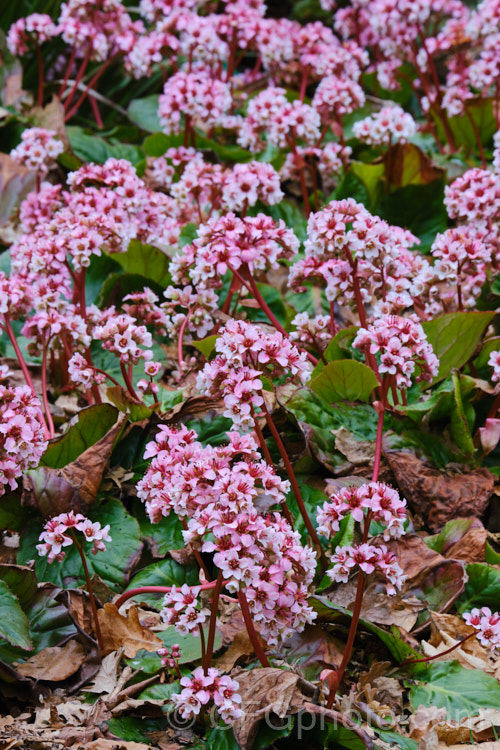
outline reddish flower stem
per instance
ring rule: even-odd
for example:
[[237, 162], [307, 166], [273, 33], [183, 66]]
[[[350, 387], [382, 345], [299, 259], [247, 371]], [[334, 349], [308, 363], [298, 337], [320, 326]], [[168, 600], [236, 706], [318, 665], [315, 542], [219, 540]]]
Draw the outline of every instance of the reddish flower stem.
[[476, 636], [476, 631], [474, 631], [449, 648], [436, 654], [432, 656], [426, 657], [420, 659], [406, 660], [401, 662], [400, 666], [405, 666], [418, 663], [424, 663], [432, 661], [450, 653], [461, 646], [468, 640]]
[[90, 60], [91, 51], [90, 46], [83, 59], [74, 81], [72, 88], [69, 94], [64, 103], [64, 108], [66, 113], [74, 97], [77, 90], [78, 90], [78, 86], [84, 74]]
[[[337, 672], [335, 681], [329, 693], [327, 704], [327, 708], [331, 708], [338, 688], [340, 684], [350, 660], [361, 613], [363, 597], [366, 580], [366, 574], [360, 569], [358, 575], [355, 599], [348, 637], [342, 660]], [[386, 375], [383, 380], [382, 389], [381, 402], [378, 419], [374, 464], [372, 476], [372, 481], [377, 481], [379, 477], [382, 447], [383, 427], [387, 393], [390, 381], [390, 378]], [[369, 511], [364, 519], [362, 543], [366, 543], [368, 537], [370, 524], [373, 516], [373, 512]]]
[[43, 69], [43, 59], [40, 47], [37, 41], [35, 44], [35, 52], [37, 60], [38, 72], [38, 88], [37, 103], [38, 107], [42, 107], [43, 105], [44, 74]]
[[313, 543], [318, 549], [323, 565], [327, 561], [321, 543], [307, 512], [293, 468], [282, 440], [264, 401], [262, 408], [265, 415], [267, 424], [274, 438], [285, 466], [300, 512]]
[[49, 431], [49, 438], [52, 439], [55, 434], [54, 426], [49, 405], [47, 391], [47, 353], [48, 341], [43, 346], [42, 355], [41, 378], [42, 400], [43, 400], [44, 410]]
[[[252, 406], [251, 408], [251, 412], [254, 419], [254, 429], [256, 434], [263, 454], [266, 461], [269, 466], [273, 467], [274, 465], [261, 429], [257, 422], [257, 419]], [[294, 526], [293, 519], [285, 499], [281, 505], [282, 511], [285, 518], [293, 530]]]
[[[19, 346], [10, 322], [9, 316], [6, 314], [4, 317], [4, 324], [0, 327], [4, 329], [8, 336], [14, 349], [26, 383], [29, 387], [34, 398], [38, 399], [38, 397], [28, 368]], [[50, 432], [41, 410], [40, 413], [41, 422], [44, 428], [45, 439], [50, 439]]]
[[67, 82], [71, 73], [72, 68], [75, 60], [77, 48], [74, 46], [71, 53], [68, 63], [64, 78], [58, 93], [58, 98], [61, 99], [66, 87]]
[[72, 537], [81, 559], [87, 586], [94, 624], [98, 646], [101, 653], [104, 649], [104, 646], [99, 622], [96, 602], [85, 556], [82, 546], [78, 542], [74, 530], [71, 528], [71, 533]]
[[178, 354], [178, 362], [180, 377], [182, 378], [184, 374], [184, 365], [185, 363], [183, 357], [183, 340], [186, 328], [189, 321], [190, 316], [193, 310], [189, 308], [181, 325], [179, 333], [177, 352]]
[[210, 667], [212, 662], [214, 645], [217, 615], [218, 605], [220, 594], [224, 584], [224, 579], [220, 570], [214, 587], [214, 591], [211, 603], [211, 611], [206, 649], [206, 657], [204, 667], [205, 673]]
[[[125, 592], [116, 600], [115, 605], [118, 608], [130, 598], [150, 593], [161, 593], [165, 594], [170, 592], [173, 588], [170, 586], [145, 586], [143, 587], [139, 587]], [[200, 588], [200, 590], [208, 590], [214, 588], [217, 582], [216, 580], [202, 584], [195, 584], [189, 588]]]
[[69, 120], [78, 110], [85, 98], [88, 94], [89, 90], [94, 86], [105, 71], [117, 57], [117, 55], [114, 55], [106, 61], [90, 80], [85, 90], [77, 101], [73, 107], [65, 116], [65, 122]]
[[271, 665], [266, 656], [253, 623], [247, 599], [243, 591], [238, 591], [238, 599], [247, 631], [255, 653], [260, 662], [263, 667], [270, 667]]
[[139, 403], [142, 403], [138, 396], [133, 386], [131, 377], [124, 364], [120, 362], [120, 367], [127, 389], [132, 397]]

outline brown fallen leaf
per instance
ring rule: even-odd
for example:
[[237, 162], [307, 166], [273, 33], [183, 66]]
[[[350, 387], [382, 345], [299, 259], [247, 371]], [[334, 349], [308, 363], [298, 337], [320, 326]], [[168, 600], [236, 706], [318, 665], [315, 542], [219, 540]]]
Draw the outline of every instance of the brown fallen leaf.
[[85, 513], [94, 501], [113, 448], [115, 440], [123, 427], [125, 416], [120, 414], [117, 422], [106, 435], [85, 451], [75, 460], [61, 469], [42, 467], [26, 472], [23, 478], [23, 492], [21, 501], [22, 505], [33, 508], [48, 517], [71, 510]]
[[148, 744], [131, 741], [126, 741], [119, 739], [114, 739], [110, 740], [101, 738], [93, 741], [82, 743], [78, 742], [72, 745], [71, 746], [72, 750], [148, 750], [152, 749], [152, 746]]
[[254, 649], [246, 629], [236, 633], [233, 641], [227, 650], [219, 657], [214, 662], [214, 666], [222, 672], [229, 672], [239, 661], [244, 660], [249, 657], [254, 653]]
[[450, 520], [460, 517], [481, 517], [485, 510], [493, 490], [495, 478], [486, 467], [473, 470], [465, 468], [463, 473], [456, 472], [452, 474], [448, 471], [435, 469], [409, 451], [385, 451], [384, 454], [410, 507], [425, 518], [431, 530], [438, 531]]
[[239, 693], [242, 699], [241, 707], [244, 713], [242, 717], [234, 722], [233, 727], [234, 735], [242, 750], [251, 750], [258, 728], [260, 721], [273, 714], [281, 718], [297, 712], [304, 704], [306, 700], [298, 688], [299, 675], [291, 672], [273, 668], [263, 668], [250, 671], [238, 670], [233, 672], [231, 676], [239, 682]]
[[[460, 618], [454, 615], [432, 612], [431, 617], [431, 636], [428, 642], [422, 640], [422, 649], [425, 656], [432, 656], [436, 661], [440, 660], [439, 653], [457, 645], [462, 640], [475, 633], [474, 628], [468, 625]], [[453, 651], [453, 659], [457, 660], [463, 667], [471, 669], [479, 669], [491, 674], [495, 674], [495, 664], [488, 659], [488, 653], [475, 638], [469, 638]], [[441, 660], [448, 660], [450, 655], [444, 655]]]
[[118, 680], [118, 673], [121, 659], [123, 655], [123, 650], [121, 647], [118, 651], [114, 651], [103, 658], [98, 672], [93, 680], [89, 685], [85, 686], [85, 690], [89, 692], [109, 695], [116, 688]]
[[125, 656], [132, 658], [136, 656], [139, 650], [155, 651], [163, 645], [161, 639], [139, 623], [138, 609], [134, 606], [129, 609], [126, 617], [120, 614], [116, 606], [110, 603], [106, 603], [103, 609], [98, 610], [98, 617], [104, 644], [103, 655], [106, 655], [123, 647]]
[[30, 191], [34, 189], [36, 182], [36, 173], [19, 164], [6, 153], [0, 153], [0, 225], [6, 224], [13, 210], [19, 206], [21, 202]]
[[375, 452], [375, 441], [360, 441], [355, 439], [354, 435], [343, 426], [336, 430], [331, 430], [335, 437], [335, 448], [343, 454], [349, 462], [356, 466], [369, 464], [374, 460]]
[[55, 682], [63, 681], [77, 672], [85, 659], [86, 654], [82, 644], [75, 640], [70, 640], [63, 646], [48, 647], [39, 652], [23, 663], [16, 665], [16, 669], [21, 675], [39, 680]]
[[345, 644], [326, 630], [316, 625], [307, 625], [302, 633], [295, 633], [287, 642], [287, 662], [293, 665], [300, 665], [300, 671], [306, 679], [313, 680], [318, 678], [323, 669], [335, 667], [339, 667], [343, 657]]
[[444, 553], [446, 557], [463, 560], [469, 563], [476, 562], [484, 562], [485, 556], [485, 546], [488, 536], [488, 531], [481, 525], [472, 527], [465, 533], [461, 540], [448, 548]]

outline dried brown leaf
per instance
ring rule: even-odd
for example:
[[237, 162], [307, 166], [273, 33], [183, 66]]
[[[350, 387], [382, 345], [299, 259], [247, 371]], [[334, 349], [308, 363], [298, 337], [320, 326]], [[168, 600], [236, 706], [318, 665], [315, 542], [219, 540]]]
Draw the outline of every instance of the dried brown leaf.
[[425, 518], [431, 530], [438, 531], [450, 520], [460, 517], [480, 517], [485, 511], [494, 486], [494, 476], [485, 468], [471, 470], [466, 468], [463, 473], [453, 473], [433, 468], [409, 451], [386, 451], [385, 456], [389, 463], [399, 486], [408, 501], [410, 507]]
[[246, 629], [236, 633], [233, 641], [227, 650], [218, 658], [214, 662], [214, 666], [222, 672], [229, 672], [239, 661], [244, 660], [254, 653], [254, 649]]
[[75, 640], [70, 640], [63, 646], [56, 646], [46, 648], [29, 658], [26, 662], [16, 665], [16, 669], [23, 676], [45, 681], [58, 682], [66, 679], [77, 672], [85, 659], [86, 653], [81, 643]]
[[22, 201], [30, 191], [34, 189], [36, 181], [36, 173], [19, 164], [7, 154], [0, 152], [0, 225], [7, 223], [9, 217], [14, 209], [18, 207]]
[[104, 644], [103, 654], [106, 655], [123, 647], [125, 656], [132, 658], [136, 656], [139, 650], [156, 651], [164, 642], [148, 629], [142, 626], [139, 620], [137, 607], [133, 606], [128, 611], [126, 617], [121, 615], [114, 604], [106, 603], [103, 609], [98, 610], [98, 616]]
[[123, 650], [121, 647], [118, 651], [114, 651], [103, 658], [100, 668], [93, 681], [84, 688], [88, 692], [110, 695], [117, 685], [120, 662], [123, 655]]
[[239, 693], [242, 699], [243, 716], [234, 722], [233, 729], [234, 735], [242, 750], [250, 750], [256, 735], [259, 723], [264, 717], [274, 714], [281, 718], [289, 714], [295, 713], [304, 705], [305, 699], [298, 689], [297, 684], [300, 678], [298, 674], [274, 668], [263, 668], [250, 671], [238, 670], [231, 675], [239, 682]]
[[81, 743], [81, 741], [71, 745], [72, 750], [149, 750], [153, 747], [148, 744], [131, 741], [126, 741], [119, 739], [114, 739], [112, 740], [100, 738], [90, 742]]

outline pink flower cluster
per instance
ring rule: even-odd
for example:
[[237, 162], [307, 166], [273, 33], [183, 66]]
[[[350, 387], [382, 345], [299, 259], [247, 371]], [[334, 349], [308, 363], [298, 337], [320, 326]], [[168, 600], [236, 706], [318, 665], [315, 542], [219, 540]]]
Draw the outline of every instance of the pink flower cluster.
[[417, 128], [415, 120], [398, 105], [384, 106], [380, 111], [366, 118], [357, 121], [353, 126], [353, 133], [360, 140], [371, 145], [390, 145], [399, 142], [407, 142], [416, 132]]
[[482, 607], [481, 609], [475, 608], [468, 613], [464, 613], [463, 617], [467, 625], [470, 625], [478, 631], [477, 636], [482, 645], [491, 648], [492, 651], [496, 652], [500, 650], [500, 615], [498, 612], [492, 613], [488, 607]]
[[232, 211], [219, 219], [212, 219], [198, 228], [198, 236], [191, 245], [184, 247], [182, 253], [174, 256], [170, 268], [174, 282], [180, 286], [192, 282], [197, 287], [221, 287], [222, 278], [228, 269], [237, 270], [247, 264], [251, 272], [277, 267], [278, 260], [292, 258], [298, 250], [300, 244], [294, 233], [281, 220], [277, 223], [270, 217], [260, 213], [254, 217], [238, 218]]
[[481, 168], [472, 168], [454, 180], [451, 185], [445, 187], [445, 204], [450, 218], [473, 223], [478, 226], [490, 229], [493, 222], [498, 222], [500, 215], [500, 175]]
[[9, 153], [15, 161], [31, 170], [35, 171], [42, 175], [46, 174], [53, 162], [64, 150], [64, 145], [58, 138], [55, 132], [44, 128], [34, 127], [23, 131], [21, 137], [21, 143]]
[[497, 383], [500, 381], [500, 351], [492, 351], [487, 364], [493, 368], [493, 373], [491, 377], [492, 382]]
[[110, 526], [101, 527], [100, 522], [92, 522], [82, 514], [71, 512], [60, 514], [47, 521], [39, 538], [40, 543], [36, 547], [40, 556], [48, 556], [48, 562], [52, 563], [56, 559], [60, 563], [66, 555], [64, 549], [74, 543], [72, 532], [78, 531], [82, 533], [84, 542], [94, 542], [91, 552], [95, 555], [99, 551], [106, 551], [105, 542], [110, 542], [111, 538], [109, 534]]
[[385, 526], [383, 538], [387, 541], [392, 537], [397, 538], [404, 534], [404, 522], [406, 518], [406, 501], [400, 497], [398, 492], [383, 482], [372, 482], [356, 487], [344, 487], [329, 496], [329, 500], [317, 511], [318, 532], [330, 539], [339, 529], [339, 522], [349, 513], [357, 523], [361, 523], [365, 517], [365, 512], [370, 512], [373, 519]]
[[240, 707], [241, 697], [238, 693], [239, 683], [231, 679], [228, 675], [221, 676], [216, 668], [209, 668], [206, 674], [202, 667], [195, 669], [191, 676], [181, 678], [180, 683], [183, 689], [180, 693], [171, 696], [181, 716], [187, 719], [198, 715], [202, 707], [206, 705], [212, 700], [217, 708], [218, 713], [225, 723], [229, 723], [241, 717], [243, 713]]
[[180, 646], [177, 644], [173, 644], [171, 648], [165, 647], [158, 649], [157, 653], [161, 658], [162, 667], [166, 667], [171, 669], [175, 668], [178, 661], [181, 655]]
[[210, 610], [206, 608], [199, 608], [198, 603], [198, 597], [202, 587], [190, 586], [184, 584], [179, 588], [173, 585], [170, 592], [165, 595], [164, 602], [164, 607], [160, 613], [164, 622], [175, 627], [178, 632], [184, 635], [188, 633], [198, 634], [198, 626], [203, 625], [210, 615]]
[[319, 280], [326, 284], [326, 297], [331, 302], [335, 301], [357, 307], [360, 302], [367, 303], [375, 297], [384, 307], [386, 312], [394, 309], [409, 307], [413, 304], [411, 293], [412, 279], [416, 274], [420, 261], [408, 248], [418, 243], [418, 239], [408, 231], [396, 226], [392, 226], [378, 217], [370, 214], [364, 206], [350, 198], [339, 201], [332, 201], [323, 209], [310, 215], [308, 222], [308, 237], [304, 244], [306, 256], [290, 268], [289, 285], [297, 291], [305, 291], [304, 282], [308, 280]]
[[7, 46], [12, 55], [20, 56], [26, 54], [31, 43], [42, 44], [52, 38], [57, 34], [57, 27], [48, 14], [33, 13], [23, 18], [18, 19], [10, 28], [7, 35]]
[[68, 374], [74, 384], [81, 385], [86, 389], [90, 389], [95, 385], [99, 385], [105, 382], [106, 377], [104, 373], [98, 372], [93, 366], [88, 363], [86, 358], [81, 354], [77, 352], [68, 360]]
[[338, 547], [331, 559], [333, 566], [326, 573], [332, 581], [346, 583], [356, 566], [365, 574], [380, 573], [386, 580], [387, 594], [392, 595], [396, 594], [397, 589], [401, 589], [406, 577], [397, 561], [396, 555], [388, 550], [385, 545], [373, 545], [365, 542], [359, 545]]
[[45, 431], [40, 402], [32, 394], [28, 386], [12, 387], [8, 385], [9, 370], [3, 364], [0, 368], [0, 496], [4, 494], [7, 488], [14, 489], [18, 486], [16, 480], [24, 471], [37, 466], [47, 446]]
[[192, 123], [203, 130], [207, 130], [218, 125], [223, 125], [225, 117], [231, 106], [232, 100], [231, 91], [227, 84], [214, 78], [208, 70], [200, 69], [194, 72], [180, 71], [169, 78], [164, 87], [164, 91], [159, 100], [159, 115], [163, 130], [166, 134], [175, 134], [181, 132], [182, 117], [189, 118]]
[[201, 391], [213, 396], [222, 396], [226, 409], [225, 415], [231, 418], [240, 429], [247, 430], [254, 427], [254, 415], [264, 404], [261, 376], [262, 373], [275, 377], [287, 374], [292, 381], [305, 384], [310, 377], [310, 370], [305, 352], [301, 352], [286, 338], [278, 331], [272, 334], [266, 333], [258, 326], [244, 321], [229, 320], [216, 341], [215, 348], [217, 355], [211, 362], [207, 363], [197, 378], [197, 388]]
[[[253, 617], [269, 644], [275, 644], [293, 630], [301, 630], [315, 615], [306, 603], [316, 566], [316, 555], [311, 548], [302, 546], [299, 536], [278, 513], [262, 516], [255, 510], [261, 495], [269, 496], [276, 504], [283, 502], [290, 487], [288, 482], [281, 480], [266, 462], [259, 460], [257, 445], [251, 436], [228, 433], [229, 445], [203, 447], [196, 439], [196, 434], [182, 426], [179, 430], [162, 425], [155, 441], [147, 445], [145, 458], [154, 457], [144, 477], [138, 484], [138, 495], [145, 504], [152, 522], [157, 522], [171, 511], [188, 520], [188, 530], [184, 533], [185, 541], [207, 553], [214, 553], [213, 561], [226, 580], [225, 587], [231, 591], [244, 590]], [[189, 616], [200, 617], [190, 592], [175, 592], [177, 606], [195, 609]]]
[[274, 168], [270, 164], [254, 161], [247, 163], [236, 164], [232, 171], [228, 171], [224, 183], [222, 198], [222, 202], [225, 208], [230, 211], [246, 212], [248, 208], [253, 206], [259, 201], [267, 205], [273, 205], [281, 201], [284, 196], [280, 186], [280, 177]]
[[417, 370], [416, 381], [426, 380], [430, 381], [438, 374], [439, 362], [430, 345], [420, 324], [411, 319], [392, 315], [385, 315], [377, 319], [366, 328], [360, 328], [353, 342], [354, 347], [360, 349], [367, 348], [370, 353], [379, 355], [379, 370], [381, 374], [387, 374], [395, 378], [395, 382], [398, 388], [410, 387], [412, 377]]
[[107, 320], [103, 325], [97, 326], [93, 329], [93, 338], [103, 342], [103, 347], [117, 356], [123, 365], [135, 365], [142, 359], [146, 363], [153, 359], [152, 346], [152, 337], [145, 326], [137, 325], [136, 320], [127, 314], [109, 315]]
[[330, 320], [329, 316], [323, 315], [317, 315], [311, 318], [306, 312], [298, 313], [291, 322], [291, 325], [295, 326], [296, 331], [291, 331], [290, 336], [290, 340], [309, 346], [321, 353], [325, 349], [332, 338], [330, 327]]

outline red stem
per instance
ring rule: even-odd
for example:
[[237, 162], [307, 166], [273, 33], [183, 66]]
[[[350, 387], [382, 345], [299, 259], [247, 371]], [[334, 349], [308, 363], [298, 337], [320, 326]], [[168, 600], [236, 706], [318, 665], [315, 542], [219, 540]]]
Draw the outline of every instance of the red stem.
[[127, 389], [132, 397], [139, 403], [142, 403], [138, 396], [133, 387], [132, 381], [130, 376], [126, 369], [124, 364], [120, 361], [120, 367]]
[[193, 309], [189, 308], [181, 325], [179, 333], [177, 352], [178, 354], [178, 361], [180, 377], [184, 376], [184, 370], [183, 349], [183, 339], [188, 322]]
[[71, 110], [65, 115], [65, 122], [69, 120], [77, 111], [88, 94], [89, 90], [94, 86], [105, 71], [111, 64], [115, 59], [118, 55], [113, 55], [110, 59], [106, 61], [90, 80], [85, 90], [75, 104]]
[[72, 88], [69, 94], [64, 103], [64, 107], [65, 111], [67, 111], [76, 92], [79, 84], [83, 76], [88, 65], [90, 59], [91, 51], [90, 46], [83, 59], [74, 81]]
[[216, 580], [211, 605], [211, 611], [208, 636], [206, 648], [206, 656], [204, 668], [205, 672], [210, 668], [212, 661], [215, 637], [217, 615], [218, 605], [220, 594], [224, 584], [224, 581], [221, 570]]
[[407, 660], [401, 662], [400, 666], [404, 666], [417, 663], [423, 663], [427, 662], [432, 661], [452, 652], [459, 647], [465, 642], [476, 635], [476, 630], [465, 637], [457, 643], [451, 647], [432, 656], [427, 657], [419, 659]]
[[43, 344], [42, 355], [41, 380], [42, 397], [46, 419], [49, 430], [50, 439], [54, 437], [55, 433], [54, 426], [49, 405], [47, 391], [47, 352], [48, 342]]
[[43, 93], [44, 83], [43, 62], [43, 58], [41, 52], [40, 46], [37, 41], [35, 44], [35, 51], [37, 60], [38, 70], [38, 90], [37, 103], [39, 107], [43, 107]]
[[90, 577], [84, 552], [82, 547], [78, 542], [74, 530], [71, 528], [71, 533], [73, 540], [81, 558], [85, 576], [94, 623], [95, 630], [99, 649], [102, 653], [104, 646], [98, 618], [97, 608]]
[[[9, 316], [6, 314], [4, 317], [4, 325], [2, 327], [6, 332], [14, 349], [25, 380], [31, 391], [33, 397], [39, 400], [31, 377], [28, 368], [18, 344], [10, 322]], [[50, 433], [42, 412], [40, 409], [41, 422], [44, 428], [45, 439], [50, 439]]]
[[[118, 608], [129, 599], [135, 596], [151, 593], [161, 593], [165, 594], [170, 592], [172, 590], [172, 586], [147, 586], [143, 587], [139, 587], [125, 592], [116, 600], [115, 605]], [[208, 590], [214, 588], [216, 585], [217, 581], [212, 581], [207, 583], [190, 586], [190, 588], [194, 588], [198, 587], [202, 590]]]
[[293, 468], [284, 445], [272, 418], [264, 401], [262, 408], [265, 416], [267, 424], [274, 438], [285, 466], [299, 509], [309, 534], [312, 540], [314, 545], [318, 547], [322, 559], [325, 558], [321, 543], [307, 512]]
[[271, 665], [267, 658], [260, 642], [259, 637], [255, 629], [251, 615], [247, 599], [243, 591], [238, 591], [238, 599], [248, 635], [252, 644], [255, 653], [263, 667], [271, 667]]
[[58, 93], [58, 97], [60, 100], [63, 94], [75, 60], [77, 49], [75, 45], [72, 50], [68, 63], [68, 64], [63, 81]]

